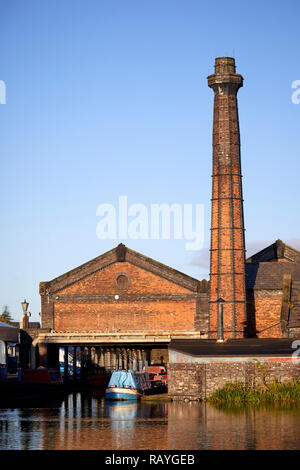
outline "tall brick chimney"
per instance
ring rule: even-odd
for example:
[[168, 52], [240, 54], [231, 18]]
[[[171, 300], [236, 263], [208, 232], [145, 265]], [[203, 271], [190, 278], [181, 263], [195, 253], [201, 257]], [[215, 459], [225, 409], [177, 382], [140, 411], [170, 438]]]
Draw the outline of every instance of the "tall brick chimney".
[[218, 327], [218, 305], [216, 301], [220, 298], [224, 299], [223, 310], [223, 318], [224, 338], [241, 338], [246, 336], [246, 299], [245, 276], [245, 254], [244, 225], [241, 171], [239, 125], [237, 102], [237, 91], [243, 84], [243, 77], [235, 71], [235, 59], [228, 57], [215, 58], [215, 73], [207, 77], [209, 86], [214, 90], [213, 152], [212, 196], [211, 217], [211, 244], [210, 267], [210, 317], [209, 334], [210, 338], [216, 338]]

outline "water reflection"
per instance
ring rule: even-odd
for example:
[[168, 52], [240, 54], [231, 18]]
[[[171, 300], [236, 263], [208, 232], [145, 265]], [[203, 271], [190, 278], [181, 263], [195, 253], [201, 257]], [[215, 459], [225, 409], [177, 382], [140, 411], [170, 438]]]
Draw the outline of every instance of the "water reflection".
[[75, 392], [63, 397], [61, 402], [49, 407], [8, 409], [0, 409], [0, 449], [17, 449], [22, 450], [35, 449], [54, 450], [67, 449], [71, 450], [80, 449], [84, 450], [95, 449], [149, 449], [153, 450], [184, 449], [194, 450], [209, 449], [300, 449], [300, 407], [294, 406], [283, 408], [271, 407], [222, 409], [199, 403], [143, 403], [113, 402], [105, 401], [103, 394], [95, 393]]
[[137, 417], [138, 403], [136, 402], [131, 403], [123, 402], [115, 402], [111, 401], [106, 403], [106, 405], [108, 412], [108, 416], [114, 420], [130, 420], [134, 426], [134, 422], [133, 419]]

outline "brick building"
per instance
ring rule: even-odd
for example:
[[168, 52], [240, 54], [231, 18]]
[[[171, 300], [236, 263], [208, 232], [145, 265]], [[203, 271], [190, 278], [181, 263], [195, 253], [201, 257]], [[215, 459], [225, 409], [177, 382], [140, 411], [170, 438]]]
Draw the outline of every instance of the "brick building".
[[141, 331], [148, 335], [154, 332], [187, 334], [206, 330], [205, 317], [201, 313], [201, 302], [205, 295], [200, 293], [201, 282], [193, 278], [129, 249], [120, 243], [117, 247], [87, 263], [49, 282], [40, 283], [40, 290], [42, 306], [42, 326], [57, 332], [83, 331], [88, 332], [95, 331], [113, 334], [129, 333], [136, 334]]
[[246, 260], [247, 305], [247, 314], [249, 329], [249, 336], [263, 338], [300, 337], [300, 252], [284, 243], [279, 239], [272, 244]]
[[[35, 330], [31, 328], [27, 331], [34, 340], [34, 345], [39, 345], [40, 359], [43, 364], [43, 356], [54, 365], [57, 360], [57, 347], [73, 346], [81, 347], [85, 346], [92, 347], [96, 354], [110, 354], [110, 358], [103, 359], [103, 364], [114, 361], [112, 354], [126, 356], [126, 363], [141, 353], [150, 362], [168, 362], [168, 346], [171, 340], [178, 339], [193, 340], [210, 338], [209, 305], [210, 290], [208, 281], [195, 279], [132, 250], [121, 244], [115, 248], [92, 260], [50, 281], [40, 283], [41, 305], [41, 328]], [[278, 240], [276, 242], [248, 259], [245, 264], [247, 301], [246, 306], [247, 317], [246, 324], [247, 337], [258, 338], [291, 338], [300, 337], [300, 252]]]
[[145, 354], [150, 362], [166, 361], [169, 342], [173, 339], [216, 339], [220, 323], [217, 299], [224, 300], [222, 326], [225, 339], [259, 338], [284, 338], [300, 336], [300, 252], [278, 240], [273, 244], [246, 260], [245, 253], [244, 224], [239, 126], [237, 100], [238, 89], [243, 85], [243, 77], [236, 73], [234, 58], [221, 57], [215, 60], [215, 74], [208, 76], [208, 84], [214, 92], [211, 234], [210, 281], [199, 281], [132, 250], [122, 244], [90, 261], [50, 281], [40, 283], [41, 307], [41, 327], [38, 331], [29, 333], [39, 347], [40, 361], [57, 364], [57, 346], [93, 347], [93, 354], [100, 355], [103, 364], [111, 364], [122, 357], [126, 364], [136, 357]]
[[150, 362], [155, 363], [168, 360], [168, 344], [172, 338], [207, 338], [208, 312], [208, 298], [206, 293], [202, 291], [206, 284], [160, 263], [128, 248], [120, 243], [117, 247], [90, 261], [48, 282], [40, 282], [41, 308], [41, 328], [33, 343], [39, 346], [40, 361], [55, 364], [57, 360], [57, 348], [70, 346], [82, 348], [86, 347], [93, 348], [93, 353], [99, 356], [98, 360], [110, 368], [118, 361], [129, 362], [142, 356]]

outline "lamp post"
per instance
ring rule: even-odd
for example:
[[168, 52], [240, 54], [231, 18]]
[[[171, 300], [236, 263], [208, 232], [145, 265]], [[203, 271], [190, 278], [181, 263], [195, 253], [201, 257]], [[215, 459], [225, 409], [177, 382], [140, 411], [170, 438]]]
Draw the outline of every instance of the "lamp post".
[[224, 334], [223, 315], [223, 305], [225, 302], [225, 300], [220, 297], [214, 302], [216, 302], [218, 307], [217, 326], [217, 342], [224, 342]]
[[24, 314], [28, 312], [27, 311], [29, 303], [25, 301], [27, 300], [26, 299], [21, 303], [23, 311]]
[[20, 321], [20, 328], [24, 329], [29, 327], [29, 320], [30, 312], [28, 312], [28, 308], [29, 304], [25, 299], [21, 304], [22, 305], [23, 313], [23, 314]]

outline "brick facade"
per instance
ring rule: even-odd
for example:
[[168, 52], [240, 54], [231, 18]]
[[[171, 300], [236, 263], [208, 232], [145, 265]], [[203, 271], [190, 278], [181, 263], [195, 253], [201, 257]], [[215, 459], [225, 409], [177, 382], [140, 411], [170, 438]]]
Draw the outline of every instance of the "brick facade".
[[[209, 323], [209, 287], [207, 282], [199, 281], [126, 248], [122, 261], [117, 248], [49, 282], [40, 283], [42, 328], [50, 330], [59, 331], [100, 331], [104, 332], [163, 331], [195, 331], [207, 338], [212, 326], [214, 319]], [[297, 280], [300, 273], [300, 264], [295, 262], [273, 263], [272, 257], [266, 262], [259, 262], [256, 256], [257, 262], [246, 262], [247, 298], [247, 333], [249, 337], [266, 338], [295, 337], [299, 336], [299, 300], [300, 284]], [[270, 249], [266, 249], [263, 254], [265, 258]]]
[[141, 332], [150, 333], [164, 331], [174, 332], [183, 331], [199, 331], [207, 332], [208, 315], [207, 308], [207, 296], [200, 292], [200, 282], [179, 272], [130, 250], [123, 246], [124, 253], [120, 253], [120, 246], [74, 270], [46, 283], [41, 283], [40, 288], [42, 303], [41, 317], [43, 328], [50, 328], [55, 331], [66, 332], [72, 331], [81, 332]]

